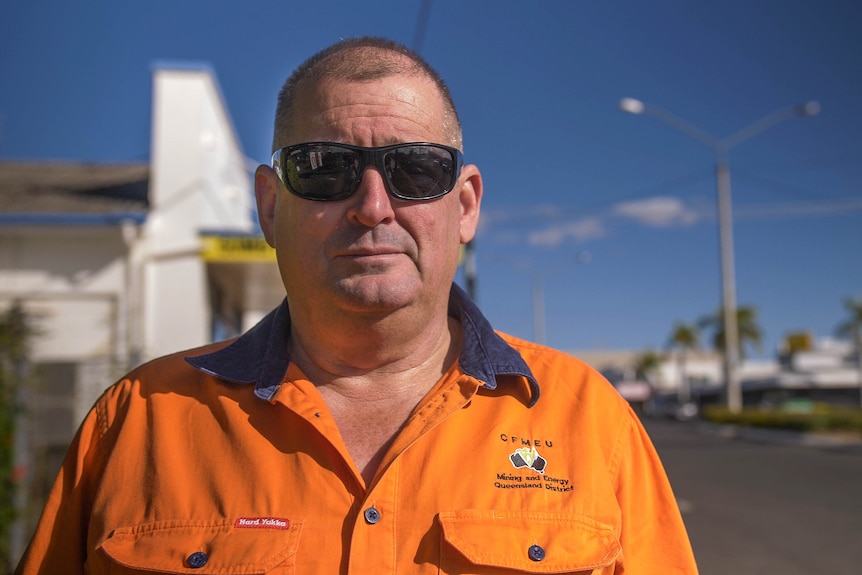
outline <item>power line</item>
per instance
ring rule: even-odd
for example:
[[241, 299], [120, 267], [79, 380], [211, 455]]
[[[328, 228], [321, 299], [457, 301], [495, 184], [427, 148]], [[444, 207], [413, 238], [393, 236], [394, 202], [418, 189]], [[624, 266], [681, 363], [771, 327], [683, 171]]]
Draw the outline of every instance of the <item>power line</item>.
[[433, 0], [423, 0], [422, 4], [421, 4], [414, 35], [413, 50], [417, 53], [421, 53], [423, 47], [426, 34], [431, 7]]
[[791, 184], [744, 170], [735, 169], [734, 176], [745, 181], [752, 182], [763, 188], [770, 189], [779, 193], [784, 192], [800, 197], [815, 197], [819, 199], [835, 200], [844, 198], [836, 194], [825, 191], [812, 189]]

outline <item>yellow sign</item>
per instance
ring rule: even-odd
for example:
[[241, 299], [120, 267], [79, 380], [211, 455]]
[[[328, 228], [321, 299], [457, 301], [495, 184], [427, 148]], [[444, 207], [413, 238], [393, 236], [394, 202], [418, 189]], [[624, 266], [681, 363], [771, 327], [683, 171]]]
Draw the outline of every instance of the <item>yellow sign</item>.
[[256, 262], [276, 262], [275, 250], [268, 245], [263, 236], [254, 235], [232, 236], [205, 236], [201, 238], [203, 243], [202, 258], [209, 262], [235, 263]]
[[812, 337], [810, 333], [802, 331], [800, 332], [793, 332], [786, 334], [783, 344], [783, 350], [788, 353], [794, 353], [802, 351], [810, 351], [812, 348]]

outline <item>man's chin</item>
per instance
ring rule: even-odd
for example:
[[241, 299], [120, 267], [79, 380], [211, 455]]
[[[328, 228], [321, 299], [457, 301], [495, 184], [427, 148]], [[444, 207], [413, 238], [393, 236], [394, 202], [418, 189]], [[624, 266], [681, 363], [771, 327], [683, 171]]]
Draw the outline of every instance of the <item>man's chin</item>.
[[344, 309], [361, 313], [387, 313], [396, 311], [410, 305], [415, 301], [416, 292], [410, 282], [393, 278], [371, 277], [366, 276], [361, 278], [352, 278], [339, 283], [335, 290], [336, 297], [340, 300]]

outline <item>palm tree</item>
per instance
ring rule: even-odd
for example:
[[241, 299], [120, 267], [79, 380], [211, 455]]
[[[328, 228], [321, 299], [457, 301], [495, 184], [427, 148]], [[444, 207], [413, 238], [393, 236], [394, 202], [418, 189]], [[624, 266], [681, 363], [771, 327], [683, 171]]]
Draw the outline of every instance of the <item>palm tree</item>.
[[669, 338], [667, 347], [671, 349], [677, 348], [681, 351], [677, 356], [680, 381], [678, 397], [680, 403], [689, 401], [691, 396], [691, 391], [687, 374], [686, 373], [686, 362], [688, 352], [698, 348], [700, 336], [699, 330], [696, 325], [691, 325], [680, 322], [676, 322]]
[[845, 300], [845, 307], [849, 313], [849, 317], [837, 327], [836, 332], [839, 336], [851, 337], [854, 342], [855, 353], [859, 372], [860, 398], [860, 406], [862, 406], [862, 299], [853, 299], [849, 298]]
[[[762, 339], [762, 330], [757, 321], [757, 310], [752, 306], [739, 306], [736, 312], [739, 342], [739, 350], [740, 358], [745, 358], [746, 344], [750, 344], [760, 350]], [[698, 327], [713, 330], [713, 346], [719, 352], [724, 353], [725, 348], [724, 322], [722, 309], [716, 313], [702, 318], [698, 322]]]
[[636, 378], [649, 382], [651, 382], [652, 377], [651, 376], [659, 366], [662, 360], [661, 356], [651, 350], [647, 350], [638, 355], [635, 361], [635, 371]]

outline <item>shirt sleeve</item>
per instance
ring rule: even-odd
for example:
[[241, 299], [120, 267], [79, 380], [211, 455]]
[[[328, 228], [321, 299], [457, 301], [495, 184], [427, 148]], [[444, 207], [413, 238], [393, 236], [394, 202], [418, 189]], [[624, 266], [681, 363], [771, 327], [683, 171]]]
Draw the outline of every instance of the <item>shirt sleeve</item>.
[[619, 436], [616, 449], [614, 482], [622, 520], [620, 540], [623, 553], [616, 573], [628, 575], [675, 574], [696, 575], [697, 570], [690, 542], [675, 498], [668, 479], [654, 447], [645, 430], [635, 414], [629, 408], [627, 422]]
[[102, 457], [102, 432], [103, 426], [104, 396], [90, 412], [78, 430], [67, 452], [62, 465], [51, 490], [34, 534], [15, 572], [16, 575], [47, 575], [61, 573], [68, 575], [85, 574], [84, 566], [87, 559], [87, 543], [92, 487], [94, 480], [94, 470], [100, 466]]

